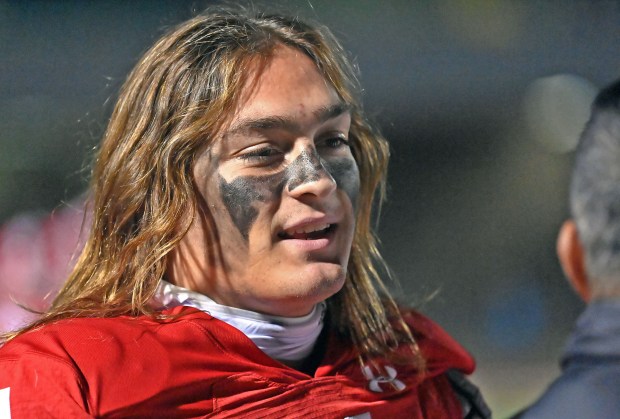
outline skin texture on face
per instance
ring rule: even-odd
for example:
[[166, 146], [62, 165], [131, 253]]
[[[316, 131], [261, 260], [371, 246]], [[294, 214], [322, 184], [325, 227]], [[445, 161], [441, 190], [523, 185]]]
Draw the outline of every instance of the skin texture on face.
[[222, 304], [275, 315], [300, 316], [309, 313], [313, 306], [337, 292], [343, 286], [355, 227], [355, 205], [359, 191], [359, 172], [348, 143], [350, 120], [348, 109], [308, 57], [296, 49], [280, 46], [250, 89], [246, 86], [246, 96], [224, 133], [195, 161], [194, 174], [202, 210], [173, 255], [168, 277], [173, 282], [202, 293]]
[[223, 202], [227, 208], [235, 225], [247, 241], [250, 228], [258, 215], [255, 202], [268, 202], [281, 194], [285, 185], [290, 192], [303, 184], [320, 180], [322, 176], [331, 177], [330, 181], [342, 188], [347, 194], [352, 203], [356, 202], [359, 189], [359, 180], [353, 174], [357, 171], [356, 162], [349, 158], [332, 159], [335, 161], [322, 161], [315, 151], [302, 150], [298, 157], [284, 170], [273, 175], [237, 177], [229, 183], [220, 175], [220, 188]]

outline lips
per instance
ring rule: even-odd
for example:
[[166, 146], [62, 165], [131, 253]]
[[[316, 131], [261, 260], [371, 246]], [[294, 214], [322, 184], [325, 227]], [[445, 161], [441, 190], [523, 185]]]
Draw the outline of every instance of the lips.
[[317, 224], [309, 224], [286, 229], [278, 234], [279, 238], [284, 240], [288, 239], [303, 240], [316, 240], [324, 238], [333, 231], [335, 230], [337, 224], [322, 223]]

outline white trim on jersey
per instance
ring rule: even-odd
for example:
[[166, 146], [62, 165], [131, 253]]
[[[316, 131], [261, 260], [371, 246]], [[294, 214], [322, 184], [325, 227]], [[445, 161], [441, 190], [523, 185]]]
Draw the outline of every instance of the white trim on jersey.
[[6, 387], [8, 388], [0, 389], [0, 419], [11, 419], [10, 402], [10, 387]]

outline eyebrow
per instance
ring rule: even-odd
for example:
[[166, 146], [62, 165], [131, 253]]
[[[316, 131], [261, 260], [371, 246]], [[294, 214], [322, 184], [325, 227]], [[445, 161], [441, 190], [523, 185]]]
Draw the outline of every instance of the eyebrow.
[[[270, 116], [258, 118], [249, 118], [240, 120], [230, 128], [226, 134], [232, 134], [245, 131], [257, 130], [284, 129], [291, 131], [298, 131], [302, 129], [292, 116], [284, 116]], [[349, 111], [351, 106], [343, 102], [339, 102], [334, 104], [316, 109], [312, 112], [319, 123], [323, 123], [331, 119], [333, 119]]]

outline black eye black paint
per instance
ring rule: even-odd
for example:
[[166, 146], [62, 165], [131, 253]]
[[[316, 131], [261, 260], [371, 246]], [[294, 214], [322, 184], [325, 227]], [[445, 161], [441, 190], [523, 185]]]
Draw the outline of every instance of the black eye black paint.
[[288, 179], [287, 186], [289, 191], [292, 191], [303, 184], [317, 181], [320, 179], [322, 174], [327, 174], [316, 152], [303, 150], [300, 154], [287, 168]]
[[291, 191], [303, 184], [316, 181], [324, 177], [329, 177], [341, 189], [347, 194], [353, 206], [356, 205], [359, 192], [359, 175], [357, 165], [351, 157], [322, 159], [313, 151], [304, 150], [285, 170], [271, 175], [263, 176], [240, 176], [228, 182], [219, 174], [219, 184], [221, 197], [235, 225], [246, 240], [249, 236], [249, 232], [258, 215], [257, 203], [273, 201], [280, 197], [285, 185]]
[[247, 240], [249, 236], [249, 231], [258, 214], [258, 210], [254, 206], [254, 202], [266, 202], [272, 199], [272, 195], [279, 195], [283, 189], [284, 183], [282, 173], [278, 173], [268, 176], [240, 176], [228, 183], [220, 174], [219, 181], [221, 197], [234, 223], [245, 239]]
[[356, 162], [351, 158], [340, 158], [327, 161], [324, 164], [326, 169], [335, 181], [339, 189], [342, 189], [348, 196], [354, 208], [356, 208], [359, 195], [360, 186], [359, 171]]

